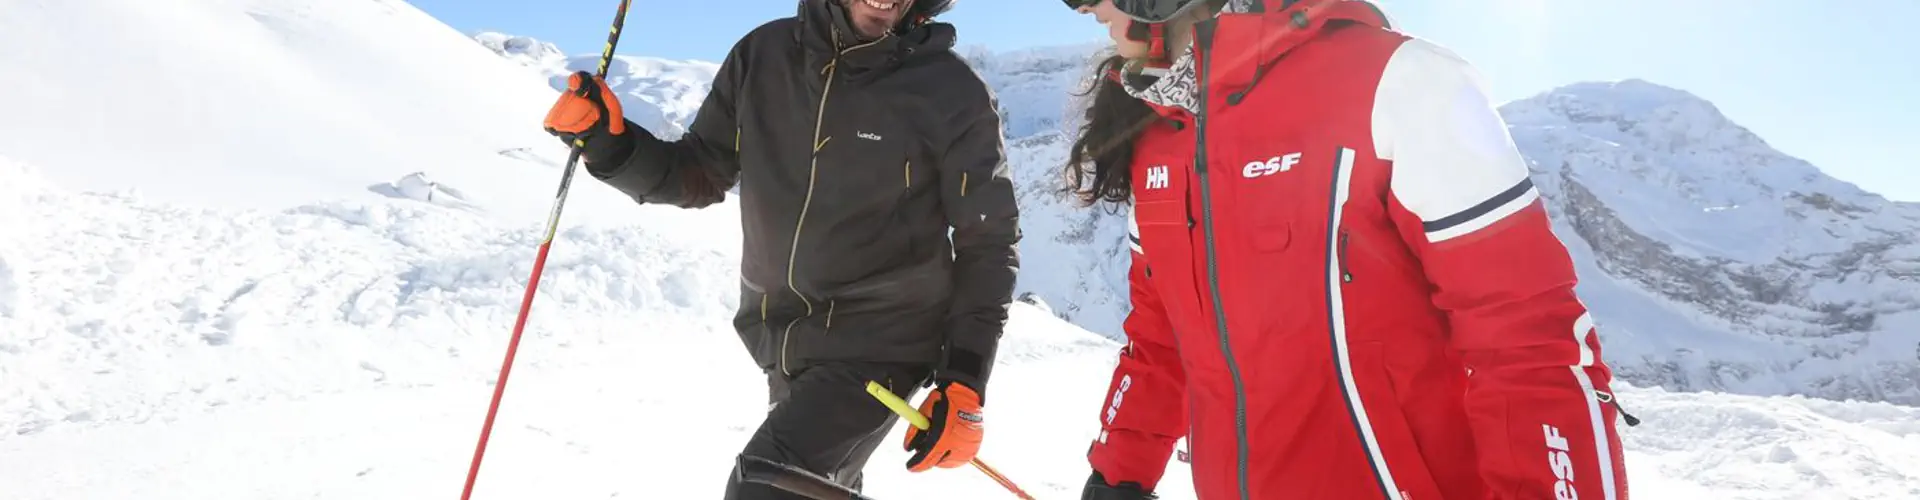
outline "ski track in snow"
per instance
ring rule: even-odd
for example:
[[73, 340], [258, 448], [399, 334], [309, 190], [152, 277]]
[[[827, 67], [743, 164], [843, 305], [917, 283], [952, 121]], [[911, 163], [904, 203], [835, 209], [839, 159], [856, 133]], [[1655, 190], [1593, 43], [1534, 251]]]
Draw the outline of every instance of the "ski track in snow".
[[[45, 186], [17, 165], [0, 164], [0, 213], [25, 215], [0, 248], [1, 273], [0, 346], [0, 483], [10, 499], [127, 498], [303, 498], [410, 499], [452, 495], [462, 481], [539, 234], [456, 209], [403, 202], [311, 204], [281, 211], [187, 208], [113, 194], [71, 192]], [[764, 411], [764, 385], [727, 325], [737, 294], [733, 257], [634, 225], [563, 231], [557, 238], [476, 492], [479, 498], [683, 498], [716, 496], [735, 454]], [[1647, 423], [1625, 431], [1633, 487], [1640, 498], [1811, 499], [1891, 499], [1920, 497], [1920, 410], [1885, 404], [1628, 389], [1622, 401]], [[984, 458], [1041, 498], [1072, 498], [1087, 472], [1083, 456], [1118, 345], [1032, 307], [1019, 305], [1003, 347]], [[996, 498], [1006, 494], [970, 468], [909, 475], [895, 437], [870, 462], [868, 493], [881, 498]], [[1186, 472], [1175, 463], [1162, 490], [1167, 499], [1191, 498]]]

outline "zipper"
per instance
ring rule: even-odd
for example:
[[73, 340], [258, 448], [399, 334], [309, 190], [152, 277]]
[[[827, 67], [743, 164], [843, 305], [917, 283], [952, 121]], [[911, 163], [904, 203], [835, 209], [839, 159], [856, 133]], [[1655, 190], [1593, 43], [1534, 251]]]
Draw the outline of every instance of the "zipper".
[[[813, 305], [796, 287], [794, 275], [798, 247], [806, 215], [809, 210], [816, 185], [819, 153], [830, 138], [822, 139], [821, 135], [824, 122], [824, 114], [833, 85], [838, 58], [851, 51], [878, 43], [892, 35], [888, 34], [871, 42], [855, 45], [838, 51], [822, 70], [825, 77], [823, 90], [818, 105], [810, 155], [809, 178], [802, 208], [798, 214], [789, 256], [787, 282], [789, 289], [805, 304], [806, 314], [789, 321], [783, 332], [778, 363], [783, 374], [791, 377], [788, 359], [788, 349], [794, 325], [813, 314]], [[840, 44], [837, 30], [833, 32], [834, 46]]]
[[[1235, 401], [1235, 426], [1237, 441], [1237, 476], [1240, 499], [1250, 499], [1248, 471], [1249, 440], [1247, 426], [1246, 393], [1241, 373], [1232, 352], [1218, 277], [1217, 253], [1212, 222], [1211, 195], [1207, 164], [1205, 140], [1208, 87], [1212, 50], [1206, 50], [1200, 54], [1201, 61], [1196, 86], [1196, 109], [1194, 113], [1196, 124], [1196, 154], [1195, 168], [1201, 193], [1203, 232], [1206, 252], [1208, 285], [1214, 307], [1214, 317], [1220, 348], [1233, 382]], [[1211, 26], [1196, 26], [1196, 30], [1205, 30], [1207, 38], [1211, 38]]]
[[1343, 283], [1351, 283], [1354, 279], [1349, 267], [1347, 250], [1350, 238], [1350, 233], [1343, 228], [1339, 234], [1338, 246], [1337, 250], [1339, 266]]
[[825, 326], [823, 333], [824, 334], [830, 333], [831, 329], [831, 325], [837, 301], [833, 300], [829, 300], [829, 308], [826, 315]]
[[[1330, 341], [1336, 357], [1352, 354], [1343, 345], [1347, 343], [1344, 318], [1346, 305], [1343, 299], [1343, 285], [1331, 282], [1337, 278], [1343, 283], [1352, 281], [1345, 260], [1349, 233], [1341, 224], [1344, 214], [1344, 204], [1349, 200], [1352, 171], [1355, 167], [1354, 150], [1341, 146], [1336, 152], [1333, 175], [1330, 184], [1325, 237], [1329, 247], [1326, 257], [1334, 262], [1325, 262], [1323, 271], [1327, 273], [1329, 281], [1325, 290]], [[1361, 396], [1350, 369], [1351, 358], [1340, 358], [1340, 389], [1347, 399], [1347, 409], [1371, 469], [1385, 498], [1396, 498], [1396, 492], [1400, 490], [1385, 462], [1379, 441], [1370, 428], [1372, 419], [1367, 416]]]

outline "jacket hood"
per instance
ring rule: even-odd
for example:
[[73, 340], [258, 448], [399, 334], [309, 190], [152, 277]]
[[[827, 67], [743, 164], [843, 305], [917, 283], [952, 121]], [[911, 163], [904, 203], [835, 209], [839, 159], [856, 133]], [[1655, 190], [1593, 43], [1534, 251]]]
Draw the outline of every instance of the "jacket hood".
[[1226, 57], [1216, 62], [1215, 74], [1252, 65], [1251, 78], [1257, 81], [1266, 67], [1296, 46], [1323, 33], [1330, 25], [1352, 23], [1383, 27], [1388, 26], [1385, 14], [1368, 0], [1231, 0], [1211, 19], [1203, 21], [1190, 29], [1208, 32], [1207, 36], [1194, 36], [1189, 40], [1187, 49], [1164, 70], [1136, 69], [1120, 81], [1129, 94], [1152, 105], [1164, 115], [1177, 118], [1199, 112], [1197, 98], [1198, 85], [1196, 57], [1200, 52], [1217, 50]]
[[906, 30], [896, 30], [877, 40], [863, 43], [858, 40], [844, 7], [836, 0], [801, 0], [798, 5], [796, 38], [808, 49], [809, 61], [819, 65], [839, 54], [838, 67], [850, 73], [882, 72], [896, 68], [905, 62], [920, 57], [947, 52], [956, 44], [956, 31], [950, 23], [928, 22]]

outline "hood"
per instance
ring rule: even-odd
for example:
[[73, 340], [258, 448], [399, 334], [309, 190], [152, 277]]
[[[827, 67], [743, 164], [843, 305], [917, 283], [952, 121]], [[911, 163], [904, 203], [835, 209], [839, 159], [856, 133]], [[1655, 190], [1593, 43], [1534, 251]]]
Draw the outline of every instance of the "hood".
[[864, 43], [858, 41], [844, 8], [837, 0], [800, 0], [798, 8], [798, 25], [796, 36], [807, 50], [810, 66], [823, 66], [838, 55], [837, 68], [851, 76], [867, 75], [889, 71], [912, 59], [948, 52], [955, 45], [956, 31], [951, 24], [936, 22], [925, 23], [908, 30], [897, 30], [877, 40]]
[[[1175, 118], [1197, 112], [1199, 107], [1196, 54], [1209, 50], [1219, 50], [1228, 54], [1239, 52], [1247, 55], [1215, 60], [1214, 75], [1236, 68], [1219, 68], [1226, 61], [1246, 61], [1258, 64], [1251, 76], [1257, 81], [1267, 67], [1292, 48], [1322, 33], [1330, 23], [1358, 23], [1386, 27], [1385, 14], [1367, 0], [1229, 0], [1215, 18], [1200, 22], [1195, 31], [1210, 31], [1219, 36], [1192, 36], [1187, 49], [1164, 70], [1138, 69], [1120, 80], [1130, 95], [1147, 102], [1166, 115]], [[1204, 38], [1219, 38], [1215, 43], [1205, 43]]]

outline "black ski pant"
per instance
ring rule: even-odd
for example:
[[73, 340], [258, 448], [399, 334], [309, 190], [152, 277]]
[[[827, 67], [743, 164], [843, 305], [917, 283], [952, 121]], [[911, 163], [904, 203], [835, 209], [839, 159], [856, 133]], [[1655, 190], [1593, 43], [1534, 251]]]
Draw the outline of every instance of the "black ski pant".
[[[865, 391], [867, 381], [875, 381], [908, 400], [931, 373], [931, 366], [852, 362], [832, 362], [809, 366], [789, 376], [777, 370], [769, 372], [770, 409], [765, 419], [744, 447], [743, 454], [801, 468], [858, 491], [863, 485], [863, 467], [882, 441], [905, 439], [888, 432], [900, 418]], [[739, 482], [737, 469], [730, 477], [725, 492], [725, 500], [806, 500], [804, 497], [761, 484]]]

